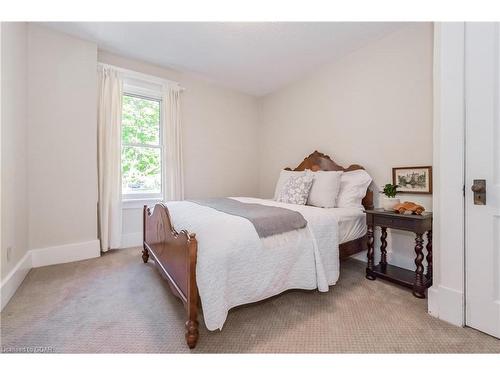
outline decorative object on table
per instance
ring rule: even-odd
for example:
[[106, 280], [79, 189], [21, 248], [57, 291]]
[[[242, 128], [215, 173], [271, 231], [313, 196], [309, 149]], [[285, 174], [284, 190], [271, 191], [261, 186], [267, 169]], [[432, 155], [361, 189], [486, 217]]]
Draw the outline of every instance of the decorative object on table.
[[398, 192], [401, 193], [426, 194], [432, 194], [432, 166], [424, 166], [422, 167], [401, 167], [393, 168], [393, 184], [399, 186]]
[[385, 196], [382, 201], [382, 206], [385, 210], [390, 211], [392, 211], [396, 205], [400, 204], [400, 199], [395, 197], [398, 192], [397, 190], [398, 186], [399, 185], [393, 184], [386, 184], [384, 187], [382, 192]]
[[394, 211], [399, 213], [402, 214], [413, 214], [420, 215], [425, 211], [424, 207], [413, 202], [405, 201], [394, 206]]
[[[368, 244], [367, 259], [366, 278], [374, 281], [377, 277], [412, 289], [414, 297], [421, 298], [425, 298], [427, 289], [432, 285], [433, 273], [432, 232], [432, 212], [426, 212], [421, 215], [401, 215], [398, 213], [385, 211], [381, 209], [376, 209], [372, 210], [365, 210], [366, 216]], [[415, 261], [416, 269], [412, 271], [389, 264], [387, 260], [387, 228], [402, 230], [415, 233], [415, 244], [414, 249], [416, 254]], [[374, 230], [376, 226], [381, 228], [380, 262], [375, 265], [374, 248]], [[427, 264], [427, 272], [425, 272], [423, 261], [424, 259], [424, 238], [425, 233], [427, 238], [427, 242], [425, 249], [427, 253], [425, 257]]]

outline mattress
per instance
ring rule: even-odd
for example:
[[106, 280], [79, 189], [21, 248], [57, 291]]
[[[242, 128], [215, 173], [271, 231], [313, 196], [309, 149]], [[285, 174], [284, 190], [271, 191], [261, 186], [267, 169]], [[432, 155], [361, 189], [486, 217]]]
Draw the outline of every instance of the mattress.
[[366, 221], [366, 215], [361, 209], [357, 208], [331, 208], [337, 218], [338, 222], [339, 233], [338, 235], [339, 241], [339, 245], [359, 238], [365, 235], [367, 230]]

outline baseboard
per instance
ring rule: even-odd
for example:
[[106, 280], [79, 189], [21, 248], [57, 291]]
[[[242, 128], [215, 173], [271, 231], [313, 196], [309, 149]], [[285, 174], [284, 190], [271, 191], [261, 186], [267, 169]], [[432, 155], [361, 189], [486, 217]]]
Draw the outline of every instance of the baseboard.
[[76, 261], [99, 257], [100, 255], [100, 244], [99, 240], [94, 240], [90, 241], [63, 245], [31, 250], [32, 258], [32, 267], [38, 267]]
[[31, 268], [70, 262], [100, 257], [100, 244], [99, 239], [85, 242], [64, 245], [38, 249], [34, 249], [27, 252], [23, 258], [19, 261], [11, 272], [2, 280], [0, 289], [1, 299], [1, 310], [5, 307], [20, 285], [28, 273]]
[[440, 319], [457, 326], [464, 326], [464, 294], [460, 291], [439, 285], [437, 286], [432, 286], [428, 291], [428, 310], [429, 314]]
[[21, 260], [17, 263], [13, 269], [5, 278], [1, 283], [0, 289], [1, 299], [1, 311], [5, 307], [18, 288], [21, 284], [31, 268], [32, 268], [31, 257], [31, 253], [32, 252], [28, 251]]
[[128, 233], [122, 234], [121, 240], [121, 244], [120, 248], [125, 248], [142, 246], [143, 240], [143, 233], [141, 232], [136, 232], [134, 233]]
[[428, 313], [432, 316], [439, 318], [439, 294], [438, 287], [436, 286], [432, 286], [427, 290], [428, 298]]

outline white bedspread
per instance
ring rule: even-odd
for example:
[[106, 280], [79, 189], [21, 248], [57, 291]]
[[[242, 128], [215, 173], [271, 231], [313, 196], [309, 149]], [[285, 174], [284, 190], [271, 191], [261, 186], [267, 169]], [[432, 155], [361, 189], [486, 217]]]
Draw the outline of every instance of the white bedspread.
[[260, 198], [235, 198], [245, 202], [284, 207], [300, 212], [308, 222], [307, 228], [260, 239], [253, 226], [246, 218], [230, 215], [189, 201], [174, 201], [166, 203], [170, 212], [174, 227], [178, 230], [185, 229], [196, 234], [198, 241], [197, 282], [202, 305], [205, 324], [209, 330], [221, 329], [231, 308], [240, 305], [258, 301], [278, 294], [289, 289], [317, 289], [323, 292], [328, 291], [329, 286], [337, 282], [339, 274], [338, 226], [334, 211], [315, 207], [286, 204]]
[[365, 235], [367, 231], [366, 219], [366, 215], [362, 209], [356, 208], [328, 208], [333, 211], [338, 220], [339, 232], [339, 244], [343, 244], [343, 243], [357, 239]]

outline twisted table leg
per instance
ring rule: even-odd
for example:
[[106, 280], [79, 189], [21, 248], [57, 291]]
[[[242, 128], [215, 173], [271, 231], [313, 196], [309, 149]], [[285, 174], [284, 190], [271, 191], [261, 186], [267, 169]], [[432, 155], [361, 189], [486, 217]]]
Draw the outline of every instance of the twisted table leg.
[[372, 272], [373, 271], [374, 263], [374, 241], [373, 226], [369, 224], [367, 230], [368, 244], [367, 259], [366, 278], [371, 280], [375, 280], [375, 277]]
[[431, 280], [433, 276], [433, 265], [432, 260], [433, 262], [432, 243], [432, 232], [430, 229], [427, 233], [427, 243], [426, 247], [427, 253], [426, 259], [427, 263], [427, 273], [426, 275], [427, 279]]
[[387, 252], [386, 250], [387, 246], [387, 242], [386, 237], [387, 239], [387, 228], [385, 227], [381, 227], [381, 246], [380, 248], [381, 252], [381, 256], [380, 265], [384, 268], [386, 267], [387, 263]]
[[415, 274], [415, 280], [413, 288], [413, 295], [418, 298], [425, 298], [423, 275], [424, 268], [422, 264], [424, 257], [422, 250], [423, 250], [423, 239], [421, 233], [417, 233], [416, 238], [415, 252], [416, 254], [415, 263], [416, 267]]

